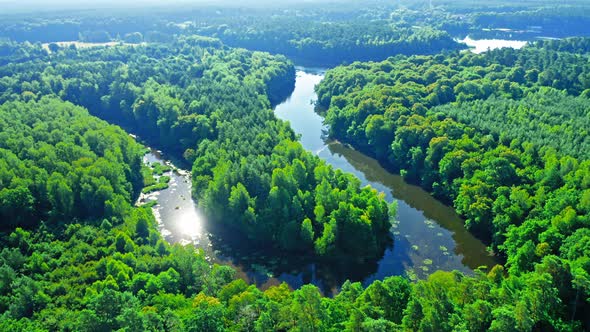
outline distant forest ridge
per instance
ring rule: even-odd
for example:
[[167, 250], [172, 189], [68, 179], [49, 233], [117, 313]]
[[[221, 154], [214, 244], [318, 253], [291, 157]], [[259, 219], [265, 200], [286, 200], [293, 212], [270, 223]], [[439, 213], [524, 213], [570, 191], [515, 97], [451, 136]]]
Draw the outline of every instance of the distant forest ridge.
[[478, 38], [493, 38], [527, 40], [550, 37], [555, 38], [590, 35], [590, 4], [580, 1], [557, 5], [550, 1], [530, 1], [514, 4], [504, 1], [493, 1], [476, 7], [469, 1], [406, 1], [394, 5], [379, 1], [368, 4], [335, 5], [329, 2], [320, 2], [312, 7], [302, 4], [291, 6], [289, 2], [268, 7], [244, 5], [240, 7], [218, 4], [196, 7], [192, 5], [172, 6], [156, 11], [148, 6], [131, 11], [98, 9], [94, 11], [77, 10], [46, 12], [31, 17], [24, 14], [0, 14], [0, 39], [46, 43], [69, 41], [92, 43], [121, 42], [134, 43], [149, 42], [166, 43], [176, 35], [190, 35], [195, 34], [217, 38], [227, 45], [283, 54], [300, 63], [329, 66], [356, 61], [380, 61], [395, 55], [429, 54], [466, 48], [456, 40], [468, 35]]

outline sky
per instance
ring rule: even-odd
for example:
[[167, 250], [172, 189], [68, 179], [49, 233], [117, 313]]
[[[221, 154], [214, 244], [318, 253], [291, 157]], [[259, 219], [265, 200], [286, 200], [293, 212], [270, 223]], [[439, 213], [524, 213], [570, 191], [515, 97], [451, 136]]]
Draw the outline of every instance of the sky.
[[254, 7], [280, 3], [285, 4], [293, 3], [334, 2], [334, 0], [306, 0], [302, 1], [288, 0], [212, 0], [168, 0], [164, 1], [160, 0], [0, 0], [0, 6], [3, 11], [34, 12], [35, 11], [48, 11], [70, 9], [93, 9], [137, 7], [139, 8], [146, 7], [169, 7], [175, 5], [202, 5], [204, 4], [240, 6], [241, 7], [250, 6]]
[[147, 0], [66, 0], [0, 0], [0, 6], [10, 9], [16, 9], [33, 11], [38, 10], [52, 10], [75, 9], [98, 8], [111, 8], [132, 7], [149, 6], [162, 5], [172, 3], [182, 4], [183, 3], [197, 3], [214, 2], [216, 1], [204, 0], [191, 1], [187, 0], [168, 0], [170, 1]]

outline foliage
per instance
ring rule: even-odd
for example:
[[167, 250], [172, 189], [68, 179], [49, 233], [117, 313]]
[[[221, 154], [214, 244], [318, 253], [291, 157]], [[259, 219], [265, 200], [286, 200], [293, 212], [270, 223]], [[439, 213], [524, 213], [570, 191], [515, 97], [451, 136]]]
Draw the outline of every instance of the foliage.
[[[14, 85], [3, 94], [5, 99], [24, 99], [18, 83], [34, 71], [43, 72], [39, 80], [28, 83], [34, 95], [53, 94], [86, 107], [94, 114], [132, 129], [148, 140], [178, 154], [182, 153], [193, 166], [194, 194], [211, 220], [230, 225], [256, 243], [276, 246], [289, 251], [305, 252], [333, 260], [348, 257], [358, 260], [373, 259], [381, 254], [388, 241], [389, 218], [386, 202], [374, 190], [360, 187], [359, 181], [351, 176], [334, 170], [319, 159], [303, 149], [288, 126], [274, 117], [270, 101], [282, 100], [292, 85], [277, 82], [293, 82], [294, 68], [284, 57], [236, 49], [201, 47], [202, 38], [180, 38], [173, 46], [125, 47], [78, 51], [63, 50], [51, 55], [51, 63], [27, 63], [27, 68], [14, 65], [3, 68], [4, 72], [13, 74], [9, 79]], [[143, 188], [144, 193], [166, 188], [167, 181], [160, 181]], [[168, 169], [154, 164], [154, 172], [160, 175]], [[189, 67], [189, 71], [179, 71], [183, 67]]]
[[[588, 152], [589, 103], [584, 91], [590, 86], [585, 77], [590, 71], [585, 53], [573, 53], [570, 45], [584, 45], [578, 40], [563, 40], [563, 47], [554, 41], [547, 50], [542, 42], [519, 50], [496, 50], [481, 55], [463, 54], [393, 58], [380, 63], [357, 63], [329, 71], [325, 79], [317, 88], [320, 104], [326, 108], [326, 118], [332, 136], [350, 143], [374, 155], [382, 162], [398, 170], [405, 178], [431, 190], [438, 197], [452, 203], [465, 218], [467, 227], [491, 243], [491, 247], [506, 259], [510, 283], [524, 283], [544, 280], [562, 304], [542, 314], [534, 314], [517, 305], [498, 294], [493, 296], [493, 306], [480, 304], [467, 310], [484, 310], [504, 322], [496, 321], [486, 328], [501, 330], [516, 324], [518, 330], [529, 330], [536, 324], [561, 329], [561, 324], [572, 317], [584, 318], [577, 307], [586, 305], [579, 302], [579, 297], [588, 298], [588, 291], [573, 282], [578, 274], [589, 275], [589, 267], [579, 268], [589, 253], [567, 249], [588, 227], [587, 193], [590, 188], [590, 163]], [[424, 302], [411, 302], [407, 328], [446, 330], [459, 323], [426, 315]], [[446, 318], [458, 309], [451, 305], [444, 309]], [[425, 325], [414, 325], [418, 317]], [[545, 266], [551, 263], [557, 270]], [[437, 300], [436, 305], [445, 305]]]
[[160, 235], [150, 207], [131, 206], [143, 187], [167, 185], [166, 168], [154, 164], [153, 171], [141, 166], [142, 148], [120, 129], [93, 118], [89, 113], [120, 125], [193, 164], [194, 193], [211, 219], [229, 225], [253, 242], [273, 245], [290, 252], [305, 253], [350, 264], [377, 257], [382, 253], [391, 213], [380, 195], [302, 149], [287, 124], [275, 119], [270, 107], [287, 97], [293, 86], [294, 68], [285, 57], [225, 47], [219, 39], [194, 36], [171, 38], [172, 34], [196, 31], [237, 44], [302, 56], [325, 63], [385, 58], [386, 54], [429, 53], [457, 46], [444, 31], [462, 32], [502, 24], [534, 24], [549, 21], [549, 29], [560, 30], [559, 24], [583, 27], [586, 19], [564, 5], [555, 10], [532, 10], [503, 0], [488, 4], [501, 19], [490, 22], [490, 15], [465, 10], [465, 0], [444, 5], [450, 12], [413, 3], [407, 8], [378, 7], [320, 10], [302, 18], [288, 18], [299, 14], [280, 10], [269, 20], [235, 11], [217, 18], [217, 9], [174, 17], [206, 18], [208, 23], [186, 29], [174, 19], [145, 20], [147, 27], [124, 15], [78, 20], [10, 17], [2, 22], [2, 33], [18, 40], [154, 41], [167, 43], [80, 49], [40, 44], [4, 42], [0, 45], [0, 224], [0, 331], [76, 330], [199, 331], [241, 330], [340, 331], [474, 331], [539, 330], [576, 331], [589, 328], [590, 275], [590, 167], [587, 144], [589, 81], [588, 40], [578, 39], [535, 43], [520, 51], [501, 50], [479, 55], [456, 53], [393, 58], [377, 63], [356, 63], [331, 70], [317, 90], [333, 136], [365, 150], [454, 205], [466, 218], [466, 226], [490, 241], [491, 247], [506, 259], [506, 265], [472, 275], [439, 271], [413, 284], [403, 277], [390, 277], [365, 286], [347, 281], [334, 298], [323, 297], [311, 284], [293, 291], [285, 284], [261, 290], [236, 278], [231, 268], [212, 264], [195, 248], [167, 244]]
[[118, 214], [118, 210], [124, 207], [122, 203], [135, 197], [142, 185], [140, 169], [142, 149], [119, 128], [111, 126], [88, 115], [87, 111], [68, 103], [64, 103], [53, 98], [46, 97], [37, 102], [9, 102], [0, 106], [0, 156], [0, 218], [3, 228], [12, 228], [18, 226], [35, 226], [42, 220], [58, 223], [76, 218], [100, 219], [104, 216], [110, 217]]
[[458, 49], [462, 46], [454, 41], [448, 33], [428, 27], [416, 26], [416, 18], [409, 11], [405, 18], [408, 22], [385, 19], [371, 13], [357, 13], [354, 18], [343, 20], [334, 18], [328, 13], [321, 12], [316, 14], [298, 15], [288, 10], [262, 20], [256, 13], [249, 15], [241, 15], [231, 20], [221, 20], [219, 26], [211, 25], [193, 29], [196, 33], [213, 36], [220, 39], [229, 45], [267, 51], [282, 54], [307, 63], [326, 65], [331, 65], [355, 61], [381, 60], [396, 54], [432, 54], [445, 49], [450, 50]]

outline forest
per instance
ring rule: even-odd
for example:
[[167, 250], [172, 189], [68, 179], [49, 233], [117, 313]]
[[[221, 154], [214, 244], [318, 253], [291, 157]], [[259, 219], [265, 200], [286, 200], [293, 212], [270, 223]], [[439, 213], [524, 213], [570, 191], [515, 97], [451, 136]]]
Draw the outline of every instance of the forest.
[[395, 55], [426, 55], [466, 48], [458, 41], [468, 34], [485, 38], [494, 38], [527, 40], [549, 36], [559, 37], [588, 35], [590, 23], [589, 4], [581, 0], [571, 0], [560, 5], [548, 0], [533, 0], [521, 4], [500, 0], [496, 0], [480, 5], [471, 1], [456, 1], [438, 0], [428, 1], [408, 0], [396, 1], [372, 0], [361, 3], [349, 0], [339, 0], [345, 4], [327, 1], [316, 1], [313, 5], [296, 2], [285, 4], [278, 2], [239, 7], [223, 2], [207, 4], [171, 4], [163, 8], [142, 8], [130, 12], [125, 10], [67, 11], [58, 15], [48, 12], [33, 16], [7, 11], [4, 15], [0, 14], [0, 37], [11, 41], [51, 43], [58, 41], [73, 41], [101, 43], [114, 41], [135, 44], [143, 42], [166, 43], [178, 36], [190, 36], [195, 34], [217, 38], [229, 46], [238, 47], [286, 55], [301, 64], [313, 66], [331, 66], [358, 61], [381, 61]]
[[[426, 26], [412, 26], [406, 23], [376, 17], [369, 21], [363, 16], [347, 20], [331, 20], [322, 16], [312, 15], [303, 18], [299, 17], [293, 18], [289, 14], [273, 16], [271, 20], [260, 20], [258, 16], [247, 17], [237, 17], [233, 24], [221, 24], [216, 27], [210, 26], [192, 29], [196, 33], [219, 38], [229, 45], [283, 54], [303, 63], [325, 65], [336, 65], [343, 62], [381, 60], [396, 54], [430, 54], [445, 50], [453, 50], [463, 48], [448, 33]], [[243, 26], [252, 27], [245, 32]], [[287, 25], [288, 29], [283, 28]]]
[[[185, 311], [194, 303], [190, 298], [199, 293], [206, 305], [218, 303], [210, 323], [188, 313], [171, 315], [187, 330], [203, 330], [202, 324], [225, 326], [225, 309], [217, 297], [226, 285], [240, 294], [253, 287], [237, 281], [229, 267], [211, 268], [201, 255], [187, 248], [170, 248], [158, 235], [154, 220], [148, 208], [132, 207], [133, 200], [149, 181], [141, 178], [143, 149], [120, 129], [96, 120], [86, 110], [71, 103], [87, 107], [91, 113], [130, 129], [193, 162], [194, 193], [211, 219], [228, 224], [252, 240], [279, 247], [288, 251], [309, 252], [328, 260], [364, 260], [379, 254], [389, 239], [390, 208], [374, 190], [360, 187], [358, 180], [326, 165], [301, 147], [286, 124], [275, 119], [271, 109], [271, 102], [281, 99], [295, 71], [287, 58], [237, 49], [228, 49], [207, 38], [186, 38], [174, 45], [154, 47], [124, 47], [82, 50], [66, 48], [50, 54], [24, 44], [22, 50], [13, 44], [9, 58], [17, 57], [31, 47], [40, 57], [23, 62], [15, 61], [2, 67], [3, 137], [1, 208], [3, 235], [3, 297], [13, 305], [2, 308], [5, 326], [18, 329], [39, 328], [77, 330], [98, 330], [126, 328], [132, 321], [125, 315], [132, 314], [149, 329], [160, 330], [167, 319], [154, 312], [153, 327], [139, 309], [148, 306], [144, 292], [150, 283], [154, 295], [164, 292]], [[205, 282], [206, 273], [219, 274], [206, 294], [194, 281]], [[171, 262], [162, 263], [171, 255], [186, 255], [183, 269]], [[114, 308], [105, 308], [109, 301], [120, 301], [121, 311]], [[310, 285], [308, 296], [320, 298], [318, 289]], [[398, 278], [397, 282], [408, 292], [408, 282]], [[281, 320], [264, 316], [267, 324]], [[182, 65], [192, 66], [190, 71], [179, 71]], [[69, 270], [74, 263], [81, 265], [78, 270]], [[295, 294], [281, 286], [289, 297]], [[58, 311], [68, 316], [58, 320]], [[69, 249], [64, 257], [60, 247]], [[184, 321], [186, 315], [197, 322]]]
[[[311, 251], [330, 260], [343, 255], [363, 259], [378, 255], [387, 241], [387, 231], [390, 225], [389, 208], [376, 192], [367, 188], [361, 189], [357, 179], [329, 167], [301, 147], [286, 124], [276, 120], [270, 108], [272, 103], [283, 98], [294, 75], [294, 68], [286, 58], [256, 52], [203, 45], [216, 44], [207, 38], [184, 38], [169, 46], [76, 51], [65, 49], [47, 56], [52, 60], [49, 66], [44, 62], [21, 63], [16, 66], [6, 65], [2, 70], [14, 76], [4, 75], [5, 93], [0, 100], [34, 100], [44, 95], [57, 95], [68, 101], [88, 108], [93, 114], [122, 125], [169, 151], [175, 151], [193, 165], [193, 191], [208, 216], [232, 225], [250, 238], [288, 250]], [[24, 77], [36, 76], [42, 73], [38, 79], [22, 84]], [[275, 224], [276, 219], [285, 220], [285, 224]], [[185, 66], [191, 70], [180, 71]]]
[[[488, 242], [497, 253], [505, 258], [509, 277], [526, 274], [544, 274], [542, 266], [550, 261], [561, 266], [559, 274], [547, 274], [558, 290], [561, 303], [572, 303], [570, 315], [575, 315], [580, 291], [587, 299], [589, 290], [585, 284], [588, 279], [588, 252], [581, 243], [590, 243], [585, 236], [589, 222], [590, 164], [588, 157], [589, 82], [585, 79], [590, 71], [584, 39], [568, 39], [560, 42], [532, 44], [521, 50], [504, 49], [491, 51], [484, 54], [458, 53], [452, 56], [425, 56], [399, 57], [376, 63], [357, 63], [331, 70], [317, 88], [320, 106], [324, 108], [331, 135], [373, 155], [390, 168], [399, 172], [408, 180], [419, 184], [441, 199], [453, 204], [457, 211], [465, 217], [465, 226]], [[571, 250], [572, 244], [580, 249]]]
[[[588, 35], [588, 4], [582, 0], [556, 6], [547, 0], [533, 0], [523, 4], [498, 0], [479, 6], [470, 1], [400, 1], [399, 5], [384, 1], [338, 4], [326, 3], [244, 8], [220, 5], [131, 12], [112, 10], [0, 14], [0, 252], [0, 331], [590, 331], [590, 37], [532, 41], [520, 50], [504, 48], [473, 55], [456, 39], [467, 34], [506, 37], [506, 27], [517, 37], [551, 35], [558, 37]], [[333, 66], [317, 87], [317, 111], [325, 116], [329, 136], [377, 159], [385, 167], [455, 208], [465, 221], [465, 227], [485, 242], [502, 264], [477, 268], [473, 273], [435, 270], [426, 278], [412, 281], [407, 275], [391, 276], [365, 284], [353, 280], [344, 282], [331, 297], [310, 283], [294, 290], [284, 283], [262, 289], [245, 281], [232, 266], [212, 263], [204, 251], [189, 245], [169, 244], [161, 233], [151, 204], [138, 203], [140, 194], [168, 187], [162, 166], [151, 169], [143, 163], [147, 143], [175, 157], [191, 169], [192, 195], [210, 223], [225, 227], [251, 247], [273, 248], [280, 253], [351, 266], [379, 260], [393, 243], [390, 229], [396, 217], [396, 205], [354, 176], [333, 167], [303, 147], [289, 123], [276, 118], [272, 108], [289, 97], [294, 88], [297, 64]]]

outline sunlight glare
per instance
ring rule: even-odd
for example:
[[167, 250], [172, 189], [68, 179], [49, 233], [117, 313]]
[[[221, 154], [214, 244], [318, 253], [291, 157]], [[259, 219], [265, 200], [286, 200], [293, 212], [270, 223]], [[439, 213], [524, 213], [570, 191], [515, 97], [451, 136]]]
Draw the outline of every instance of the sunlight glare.
[[190, 243], [197, 243], [203, 236], [203, 215], [199, 212], [197, 208], [193, 206], [180, 215], [175, 222], [175, 228], [177, 229], [177, 233], [181, 235], [186, 239], [190, 238]]

